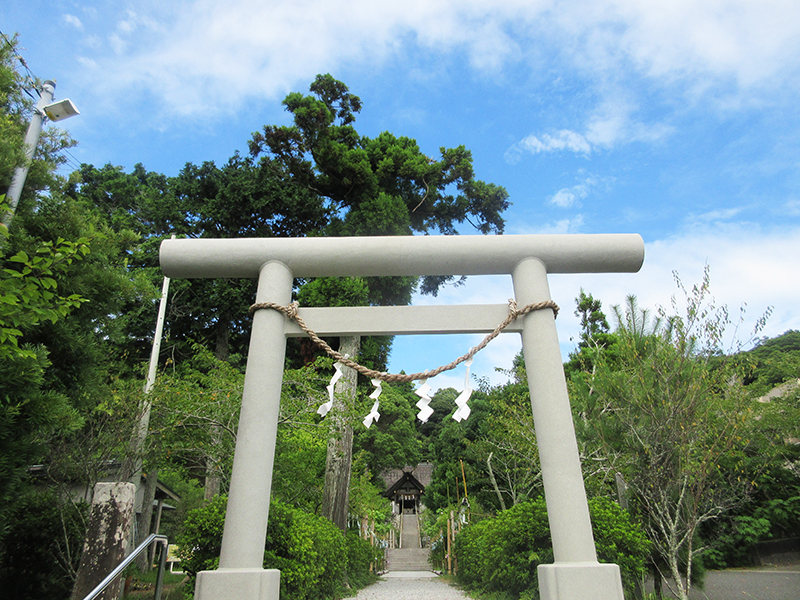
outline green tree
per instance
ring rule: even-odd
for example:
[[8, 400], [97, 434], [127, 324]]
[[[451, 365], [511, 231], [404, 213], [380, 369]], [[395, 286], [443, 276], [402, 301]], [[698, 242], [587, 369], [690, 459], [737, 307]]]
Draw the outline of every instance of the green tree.
[[15, 37], [0, 46], [0, 189], [6, 190], [11, 182], [14, 169], [22, 164], [25, 158], [23, 146], [26, 128], [25, 123], [29, 114], [31, 103], [26, 98], [23, 92], [25, 83], [21, 75], [17, 73], [14, 63], [18, 61], [17, 48], [17, 39]]
[[715, 519], [741, 502], [749, 492], [750, 481], [739, 481], [741, 473], [720, 466], [724, 461], [735, 463], [741, 460], [748, 446], [747, 426], [752, 410], [734, 361], [711, 361], [719, 356], [722, 337], [729, 320], [725, 308], [717, 309], [709, 301], [708, 272], [701, 283], [686, 293], [686, 313], [682, 316], [662, 311], [651, 321], [648, 311], [639, 309], [635, 297], [629, 297], [625, 310], [615, 306], [617, 355], [607, 355], [599, 348], [594, 351], [594, 370], [573, 378], [573, 398], [588, 425], [582, 430], [599, 444], [610, 473], [621, 473], [628, 485], [631, 506], [643, 524], [659, 563], [665, 565], [676, 595], [686, 599], [693, 582], [693, 568], [704, 548], [699, 536], [702, 523]]
[[[458, 422], [446, 416], [435, 437], [430, 438], [429, 447], [429, 455], [435, 465], [431, 483], [425, 490], [425, 506], [434, 511], [454, 503], [464, 496], [464, 477], [466, 484], [469, 501], [482, 507], [494, 508], [499, 506], [497, 498], [489, 477], [486, 462], [487, 453], [481, 445], [488, 433], [491, 410], [491, 403], [484, 391], [474, 390], [469, 403], [472, 412], [466, 421]], [[449, 388], [437, 391], [433, 399], [446, 407], [443, 414], [454, 408], [453, 402], [458, 395], [458, 391]], [[462, 461], [464, 470], [462, 477]]]
[[615, 334], [611, 333], [607, 318], [602, 309], [602, 302], [581, 289], [579, 296], [575, 299], [576, 305], [575, 316], [580, 317], [581, 331], [579, 341], [575, 350], [569, 354], [569, 361], [564, 365], [565, 373], [568, 379], [574, 373], [584, 370], [593, 370], [592, 358], [595, 354], [593, 350], [597, 348], [604, 348], [606, 355], [614, 352], [613, 346], [616, 339]]
[[[329, 75], [319, 75], [310, 86], [310, 96], [292, 92], [282, 102], [294, 119], [290, 126], [266, 126], [252, 137], [249, 150], [253, 156], [261, 156], [261, 165], [273, 165], [295, 185], [315, 193], [330, 210], [330, 220], [320, 233], [339, 236], [388, 235], [409, 235], [413, 233], [457, 234], [456, 225], [467, 221], [481, 233], [502, 232], [504, 223], [500, 213], [508, 207], [507, 193], [503, 188], [475, 180], [470, 152], [463, 146], [453, 149], [441, 148], [438, 160], [425, 155], [414, 140], [384, 132], [374, 139], [358, 134], [354, 126], [356, 115], [362, 108], [361, 100], [349, 91], [346, 85]], [[342, 526], [342, 516], [346, 510], [348, 483], [352, 458], [352, 427], [344, 421], [329, 445], [326, 491], [323, 507]], [[412, 277], [373, 278], [367, 278], [367, 298], [358, 303], [376, 305], [409, 304], [418, 280]], [[423, 280], [421, 291], [434, 294], [451, 277], [428, 277]], [[347, 340], [351, 356], [360, 350], [360, 340]], [[325, 296], [322, 306], [337, 305], [337, 296]], [[365, 355], [362, 348], [361, 355], [373, 363], [377, 357]], [[388, 357], [388, 349], [380, 353], [380, 358]]]
[[501, 385], [489, 391], [488, 395], [491, 408], [486, 435], [480, 442], [477, 449], [485, 460], [489, 478], [498, 500], [499, 508], [504, 509], [532, 499], [541, 494], [542, 485], [539, 459], [527, 378]]
[[[421, 459], [420, 444], [415, 426], [416, 412], [415, 401], [420, 398], [414, 395], [409, 386], [396, 386], [383, 383], [380, 399], [379, 420], [368, 429], [360, 425], [356, 426], [357, 432], [354, 438], [354, 452], [365, 452], [366, 467], [376, 477], [385, 469], [417, 464]], [[364, 407], [368, 411], [370, 407]]]
[[72, 264], [88, 254], [88, 240], [80, 239], [76, 242], [68, 242], [62, 238], [38, 244], [31, 253], [20, 250], [7, 257], [5, 253], [11, 247], [4, 232], [0, 232], [0, 258], [3, 267], [0, 271], [0, 375], [4, 383], [0, 398], [0, 514], [0, 537], [5, 528], [5, 513], [10, 508], [23, 480], [25, 469], [43, 454], [42, 441], [54, 432], [75, 430], [80, 424], [80, 416], [64, 392], [48, 386], [47, 375], [52, 363], [43, 344], [31, 343], [24, 337], [46, 322], [55, 324], [86, 300], [77, 294], [66, 294], [59, 287], [57, 279], [69, 271]]
[[47, 598], [55, 600], [66, 600], [70, 595], [79, 563], [89, 507], [83, 503], [75, 505], [62, 496], [51, 491], [29, 491], [14, 503], [8, 530], [0, 542], [0, 584], [3, 590], [3, 597], [9, 600], [28, 600], [32, 598]]

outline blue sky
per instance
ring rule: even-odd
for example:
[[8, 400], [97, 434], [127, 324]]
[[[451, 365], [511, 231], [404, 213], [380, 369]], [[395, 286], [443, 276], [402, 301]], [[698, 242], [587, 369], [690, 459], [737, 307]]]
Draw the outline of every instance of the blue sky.
[[[671, 273], [676, 270], [687, 284], [699, 282], [708, 264], [716, 303], [728, 305], [734, 318], [747, 302], [743, 339], [767, 306], [775, 307], [763, 333], [770, 336], [800, 327], [800, 43], [800, 4], [793, 0], [726, 0], [408, 1], [401, 3], [325, 0], [254, 0], [153, 2], [5, 0], [0, 7], [0, 29], [6, 34], [18, 33], [22, 55], [37, 77], [57, 79], [56, 98], [71, 98], [83, 114], [62, 124], [80, 143], [70, 154], [74, 163], [118, 164], [129, 170], [139, 161], [149, 170], [175, 175], [186, 162], [225, 161], [264, 125], [289, 122], [280, 102], [289, 91], [306, 91], [315, 74], [329, 72], [346, 83], [365, 105], [355, 125], [361, 134], [373, 136], [385, 130], [417, 139], [424, 153], [462, 144], [472, 149], [477, 177], [507, 187], [513, 205], [507, 213], [507, 233], [640, 233], [646, 242], [645, 267], [637, 274], [550, 277], [552, 296], [562, 307], [558, 325], [564, 355], [573, 347], [578, 330], [573, 301], [582, 286], [609, 307], [636, 293], [643, 307], [668, 306], [677, 289]], [[480, 337], [398, 338], [390, 367], [408, 372], [433, 368], [465, 352]], [[511, 295], [510, 278], [472, 278], [465, 287], [445, 290], [438, 299], [418, 298], [415, 303], [505, 302]], [[501, 336], [477, 357], [471, 372], [501, 382], [493, 367], [507, 368], [520, 346], [518, 335]], [[436, 386], [463, 387], [463, 370], [430, 382]]]

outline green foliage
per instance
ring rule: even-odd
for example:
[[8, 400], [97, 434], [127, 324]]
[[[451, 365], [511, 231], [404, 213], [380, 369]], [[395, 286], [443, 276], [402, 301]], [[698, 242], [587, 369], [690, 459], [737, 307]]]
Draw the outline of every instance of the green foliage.
[[[537, 565], [552, 563], [553, 556], [545, 501], [541, 498], [532, 502], [522, 503], [491, 518], [469, 525], [455, 539], [455, 553], [458, 558], [458, 581], [469, 588], [485, 593], [502, 592], [513, 598], [538, 596]], [[602, 498], [589, 500], [589, 506], [599, 561], [619, 564], [624, 587], [630, 591], [636, 581], [644, 577], [645, 561], [649, 552], [649, 544], [639, 527], [631, 522], [627, 513], [614, 503]]]
[[602, 309], [602, 302], [581, 289], [579, 296], [575, 299], [576, 305], [575, 316], [580, 317], [581, 328], [580, 339], [576, 348], [569, 356], [569, 360], [564, 366], [567, 377], [582, 370], [590, 372], [593, 368], [593, 359], [598, 349], [602, 349], [605, 356], [613, 355], [615, 351], [614, 346], [616, 335], [609, 332], [609, 325], [605, 314]]
[[[358, 590], [374, 582], [377, 578], [375, 565], [380, 565], [383, 561], [383, 550], [372, 545], [368, 540], [360, 538], [356, 532], [350, 531], [346, 534], [347, 568], [347, 585], [352, 590]], [[372, 564], [374, 570], [369, 570]]]
[[491, 410], [485, 435], [475, 446], [475, 450], [484, 460], [497, 501], [497, 506], [503, 509], [534, 498], [541, 494], [541, 472], [539, 468], [539, 456], [527, 380], [521, 382], [516, 381], [496, 387], [489, 392]]
[[771, 339], [762, 339], [754, 349], [744, 353], [740, 357], [751, 369], [745, 381], [749, 392], [754, 397], [764, 395], [780, 384], [800, 378], [800, 332], [790, 330], [781, 335]]
[[[22, 91], [24, 83], [22, 78], [14, 68], [16, 56], [17, 41], [15, 37], [10, 44], [4, 43], [0, 46], [0, 189], [6, 190], [10, 183], [14, 169], [24, 163], [24, 152], [23, 145], [26, 129], [25, 122], [31, 104]], [[5, 208], [1, 214], [5, 215]]]
[[[45, 448], [45, 442], [55, 435], [69, 434], [81, 425], [82, 419], [68, 387], [61, 384], [57, 368], [63, 364], [64, 352], [51, 352], [58, 337], [52, 333], [63, 326], [63, 320], [88, 300], [80, 294], [72, 292], [66, 282], [81, 262], [87, 260], [92, 240], [83, 236], [72, 242], [60, 237], [49, 240], [33, 239], [24, 250], [19, 247], [25, 231], [17, 226], [13, 238], [0, 240], [2, 267], [0, 271], [0, 377], [4, 383], [0, 398], [0, 537], [3, 529], [5, 511], [9, 509], [26, 467], [40, 459]], [[73, 377], [73, 381], [81, 376], [78, 372]]]
[[[4, 248], [2, 256], [3, 268], [0, 272], [0, 360], [18, 356], [33, 356], [32, 351], [19, 348], [19, 340], [23, 335], [23, 331], [46, 321], [54, 323], [87, 300], [78, 294], [60, 295], [56, 278], [68, 272], [73, 262], [81, 259], [89, 253], [89, 238], [81, 238], [73, 243], [60, 237], [53, 241], [42, 241], [31, 255], [22, 249], [10, 257], [5, 257], [6, 238], [0, 235], [0, 248]], [[0, 212], [8, 207], [2, 201], [4, 197], [0, 196]]]
[[227, 505], [227, 497], [222, 494], [213, 499], [205, 506], [189, 512], [184, 522], [182, 535], [177, 538], [182, 569], [193, 579], [199, 571], [212, 570], [218, 568], [224, 526], [225, 512]]
[[[745, 477], [754, 481], [755, 489], [744, 505], [725, 517], [709, 524], [702, 532], [703, 539], [708, 540], [707, 547], [702, 556], [704, 566], [713, 569], [747, 566], [751, 564], [753, 547], [759, 542], [774, 539], [800, 537], [800, 478], [784, 465], [793, 463], [780, 463], [772, 456], [753, 456], [752, 463], [745, 467]], [[771, 463], [764, 467], [763, 462]]]
[[344, 577], [346, 566], [346, 553], [343, 535], [329, 520], [299, 511], [278, 503], [272, 503], [270, 509], [270, 521], [268, 527], [264, 567], [281, 569], [281, 597], [302, 600], [319, 597], [324, 598], [333, 598]]
[[376, 476], [386, 468], [401, 468], [406, 465], [416, 465], [420, 460], [420, 445], [415, 427], [416, 416], [415, 399], [419, 398], [407, 389], [383, 383], [380, 399], [380, 419], [368, 429], [359, 424], [355, 426], [354, 452], [362, 451], [366, 453], [367, 465], [372, 474]]
[[227, 482], [231, 471], [244, 378], [243, 374], [227, 362], [219, 360], [206, 347], [196, 344], [192, 347], [195, 353], [191, 360], [182, 363], [180, 370], [160, 376], [148, 397], [154, 407], [151, 424], [150, 443], [159, 461], [197, 468], [202, 476], [214, 475], [222, 478], [223, 484]]
[[[464, 477], [462, 477], [462, 461], [466, 479], [467, 491], [470, 501], [477, 501], [481, 506], [496, 507], [497, 500], [488, 478], [484, 454], [476, 444], [486, 436], [491, 406], [485, 393], [478, 390], [474, 391], [470, 400], [471, 414], [468, 420], [458, 422], [445, 416], [454, 408], [452, 402], [458, 394], [455, 390], [448, 388], [437, 392], [433, 398], [442, 404], [445, 417], [435, 436], [430, 439], [429, 453], [435, 466], [431, 483], [425, 490], [425, 505], [434, 511], [455, 502], [464, 495]], [[432, 401], [431, 406], [436, 409], [436, 404]]]
[[88, 515], [88, 505], [66, 502], [53, 492], [28, 492], [16, 502], [10, 516], [8, 529], [0, 542], [0, 587], [6, 600], [28, 600], [32, 598], [45, 598], [56, 600], [69, 598], [79, 563], [85, 532], [85, 520]]
[[621, 474], [628, 487], [628, 499], [632, 511], [641, 521], [654, 550], [653, 562], [666, 567], [679, 597], [685, 598], [702, 549], [701, 526], [742, 504], [752, 489], [752, 480], [743, 477], [745, 457], [755, 448], [752, 439], [753, 408], [741, 383], [743, 374], [736, 361], [720, 360], [723, 335], [729, 320], [725, 307], [715, 307], [709, 293], [708, 271], [703, 281], [688, 292], [676, 278], [684, 294], [685, 312], [681, 315], [674, 299], [672, 315], [661, 309], [654, 318], [649, 311], [639, 308], [635, 297], [629, 297], [624, 308], [614, 307], [616, 340], [610, 353], [599, 347], [592, 348], [592, 369], [572, 375], [571, 395], [585, 454], [595, 454], [595, 463], [606, 463], [596, 476], [611, 478]]
[[703, 552], [703, 563], [705, 567], [712, 569], [721, 569], [731, 566], [741, 566], [749, 564], [749, 549], [757, 542], [767, 538], [770, 530], [770, 521], [765, 518], [756, 518], [742, 515], [732, 517], [717, 526], [715, 531], [716, 537], [710, 547]]
[[[360, 451], [355, 454], [352, 466], [349, 493], [349, 514], [358, 517], [371, 519], [375, 526], [377, 532], [382, 533], [388, 532], [392, 515], [392, 503], [380, 493], [385, 489], [381, 483], [376, 484], [375, 479], [367, 466], [367, 462], [370, 454], [364, 451]], [[351, 522], [351, 527], [355, 523]]]
[[303, 306], [333, 306], [337, 307], [348, 306], [362, 306], [368, 303], [369, 290], [366, 281], [362, 278], [350, 277], [352, 278], [319, 278], [308, 281], [300, 290], [298, 294], [298, 301]]
[[[324, 233], [337, 236], [390, 235], [408, 235], [413, 232], [455, 234], [457, 224], [468, 222], [482, 233], [503, 232], [504, 220], [500, 215], [508, 206], [506, 189], [474, 179], [471, 153], [463, 146], [451, 149], [441, 148], [439, 160], [423, 154], [415, 140], [385, 132], [373, 139], [359, 135], [353, 124], [362, 106], [360, 99], [349, 91], [345, 84], [327, 75], [318, 75], [310, 87], [311, 95], [289, 94], [283, 103], [293, 117], [293, 124], [288, 126], [265, 126], [262, 131], [254, 134], [249, 146], [252, 156], [262, 156], [263, 163], [278, 166], [288, 181], [315, 191], [332, 208]], [[369, 281], [371, 304], [408, 304], [417, 278], [374, 278]], [[435, 293], [439, 286], [450, 278], [426, 278], [422, 288], [424, 293]]]
[[[290, 600], [324, 599], [341, 597], [347, 584], [354, 589], [370, 580], [368, 575], [370, 562], [374, 559], [374, 554], [364, 546], [367, 542], [347, 538], [328, 520], [290, 507], [274, 499], [271, 503], [264, 558], [264, 567], [281, 569], [281, 597]], [[183, 567], [193, 578], [198, 571], [217, 568], [227, 498], [219, 496], [206, 506], [190, 513], [184, 527], [184, 532], [179, 541]]]

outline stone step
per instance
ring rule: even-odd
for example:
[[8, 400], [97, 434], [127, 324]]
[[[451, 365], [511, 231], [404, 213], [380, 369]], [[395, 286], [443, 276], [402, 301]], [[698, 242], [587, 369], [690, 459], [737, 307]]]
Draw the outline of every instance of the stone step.
[[391, 549], [387, 551], [387, 567], [389, 571], [430, 571], [430, 567], [428, 561], [429, 549], [409, 548], [407, 549]]

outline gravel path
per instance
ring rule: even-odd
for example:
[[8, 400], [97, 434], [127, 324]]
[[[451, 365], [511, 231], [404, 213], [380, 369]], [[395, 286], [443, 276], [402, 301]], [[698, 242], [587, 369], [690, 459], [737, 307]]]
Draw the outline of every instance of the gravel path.
[[359, 591], [355, 598], [361, 600], [462, 600], [470, 598], [462, 591], [449, 585], [432, 573], [414, 572], [390, 572], [383, 576], [380, 581]]

